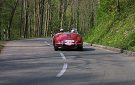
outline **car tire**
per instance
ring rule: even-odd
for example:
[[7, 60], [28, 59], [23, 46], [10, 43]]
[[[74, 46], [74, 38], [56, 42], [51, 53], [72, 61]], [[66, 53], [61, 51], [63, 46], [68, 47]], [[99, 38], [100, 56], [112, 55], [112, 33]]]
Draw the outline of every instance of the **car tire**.
[[55, 43], [54, 46], [54, 50], [57, 51], [58, 51], [58, 47], [55, 46]]

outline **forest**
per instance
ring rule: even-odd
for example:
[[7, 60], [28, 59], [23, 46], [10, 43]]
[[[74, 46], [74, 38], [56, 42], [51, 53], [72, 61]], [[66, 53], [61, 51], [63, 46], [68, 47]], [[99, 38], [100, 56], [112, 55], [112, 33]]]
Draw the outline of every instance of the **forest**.
[[0, 40], [4, 40], [4, 32], [6, 35], [6, 40], [11, 40], [28, 38], [49, 37], [50, 37], [52, 32], [54, 34], [58, 32], [59, 28], [62, 28], [66, 30], [73, 28], [77, 28], [79, 32], [83, 37], [84, 41], [87, 42], [98, 44], [121, 48], [135, 51], [135, 8], [135, 0], [0, 0]]
[[5, 29], [6, 31], [7, 39], [11, 40], [14, 39], [21, 38], [40, 37], [49, 37], [51, 32], [56, 33], [57, 33], [59, 28], [64, 28], [62, 29], [68, 30], [66, 29], [77, 28], [81, 33], [85, 33], [90, 27], [91, 29], [94, 24], [94, 17], [95, 13], [94, 12], [96, 8], [97, 1], [91, 0], [0, 0], [0, 24], [0, 38], [2, 41], [3, 37], [3, 30]]

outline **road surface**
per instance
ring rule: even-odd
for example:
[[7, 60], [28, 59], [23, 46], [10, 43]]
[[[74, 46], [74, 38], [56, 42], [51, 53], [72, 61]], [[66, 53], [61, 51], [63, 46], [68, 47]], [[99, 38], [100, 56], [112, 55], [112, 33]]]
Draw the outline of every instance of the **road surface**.
[[90, 46], [84, 45], [84, 51], [67, 50], [61, 51], [54, 51], [51, 40], [50, 38], [38, 38], [36, 39], [32, 39], [20, 40], [10, 41], [3, 50], [1, 54], [0, 55], [0, 85], [135, 85], [135, 58], [131, 57], [115, 52], [108, 51], [103, 49], [95, 48]]

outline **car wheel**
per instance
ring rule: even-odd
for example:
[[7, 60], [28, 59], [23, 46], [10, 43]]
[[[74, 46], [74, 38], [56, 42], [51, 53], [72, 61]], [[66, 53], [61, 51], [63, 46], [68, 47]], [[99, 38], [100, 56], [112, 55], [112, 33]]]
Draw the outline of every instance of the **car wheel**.
[[54, 46], [54, 50], [57, 51], [58, 51], [58, 47], [55, 46], [55, 43]]
[[78, 48], [77, 46], [77, 50], [82, 51], [83, 51], [83, 47], [81, 46], [79, 46]]

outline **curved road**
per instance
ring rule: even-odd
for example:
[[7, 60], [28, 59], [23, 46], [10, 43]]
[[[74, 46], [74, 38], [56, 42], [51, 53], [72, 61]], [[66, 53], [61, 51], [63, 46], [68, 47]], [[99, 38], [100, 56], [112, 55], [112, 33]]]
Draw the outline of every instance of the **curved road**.
[[103, 49], [95, 48], [90, 46], [84, 45], [84, 51], [67, 50], [61, 51], [54, 51], [53, 48], [50, 38], [38, 38], [36, 39], [30, 39], [22, 40], [10, 41], [3, 50], [1, 54], [0, 55], [0, 85], [135, 85], [135, 58], [131, 57], [115, 52], [108, 51]]

